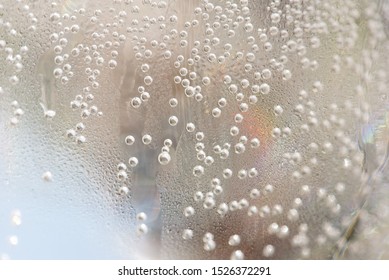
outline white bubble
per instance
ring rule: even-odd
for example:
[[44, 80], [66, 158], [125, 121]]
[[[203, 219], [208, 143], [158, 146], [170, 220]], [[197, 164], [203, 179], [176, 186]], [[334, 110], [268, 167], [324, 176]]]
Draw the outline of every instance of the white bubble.
[[143, 235], [148, 233], [148, 229], [147, 225], [142, 223], [143, 224], [138, 225], [137, 228], [137, 232], [139, 235]]
[[270, 245], [266, 245], [263, 249], [263, 256], [266, 257], [272, 257], [274, 255], [275, 251], [275, 250], [274, 246], [269, 244]]
[[138, 159], [135, 157], [130, 157], [128, 161], [129, 165], [132, 167], [136, 167], [138, 164]]
[[138, 97], [134, 97], [136, 98], [132, 98], [131, 102], [131, 106], [134, 108], [139, 108], [141, 106], [142, 102], [142, 100]]
[[204, 201], [203, 206], [206, 209], [210, 209], [214, 208], [215, 204], [215, 201], [213, 197], [206, 197]]
[[235, 153], [240, 154], [244, 153], [245, 151], [245, 145], [242, 143], [240, 142], [236, 144], [235, 147]]
[[176, 126], [178, 122], [178, 118], [175, 116], [170, 116], [168, 121], [171, 126]]
[[260, 192], [257, 188], [253, 188], [255, 189], [252, 189], [250, 193], [250, 197], [253, 199], [258, 198], [260, 196]]
[[252, 140], [251, 138], [250, 144], [251, 148], [255, 148], [253, 149], [260, 147], [260, 140], [257, 138], [253, 138]]
[[45, 171], [47, 172], [44, 172], [42, 176], [42, 180], [46, 181], [47, 182], [51, 182], [53, 180], [53, 176], [51, 172], [49, 171]]
[[135, 139], [134, 136], [130, 135], [128, 135], [127, 137], [126, 135], [125, 142], [127, 145], [133, 145], [135, 143]]
[[158, 157], [158, 160], [161, 165], [166, 165], [170, 162], [171, 158], [169, 153], [164, 151], [165, 152], [161, 152]]
[[212, 116], [216, 118], [219, 118], [221, 115], [221, 110], [218, 108], [214, 108], [212, 111]]
[[152, 138], [149, 134], [145, 134], [142, 138], [142, 140], [143, 144], [148, 145], [151, 143], [152, 139]]
[[244, 253], [240, 250], [235, 250], [231, 255], [230, 259], [233, 260], [243, 260], [244, 258]]
[[13, 235], [9, 237], [9, 243], [14, 246], [18, 245], [19, 241], [18, 237], [15, 235]]
[[204, 250], [207, 251], [211, 251], [215, 249], [216, 247], [216, 243], [215, 241], [211, 239], [212, 240], [207, 240], [204, 245]]
[[178, 100], [175, 98], [171, 98], [169, 101], [169, 105], [173, 108], [177, 106], [178, 104]]
[[283, 80], [290, 80], [292, 76], [291, 72], [289, 70], [285, 69], [284, 71], [283, 69], [282, 76]]
[[185, 208], [184, 211], [184, 215], [187, 217], [193, 216], [195, 213], [195, 211], [193, 207], [191, 206], [189, 206]]
[[142, 212], [141, 212], [139, 213], [138, 213], [136, 217], [138, 221], [145, 221], [147, 220], [147, 216], [146, 213]]
[[226, 179], [232, 178], [231, 177], [233, 173], [231, 169], [226, 168], [226, 169], [223, 170], [223, 177]]
[[236, 234], [231, 236], [230, 237], [228, 243], [231, 246], [236, 246], [240, 244], [241, 240], [240, 236]]
[[275, 115], [279, 116], [280, 115], [283, 113], [283, 109], [280, 105], [276, 105], [274, 108], [274, 111]]
[[116, 60], [112, 60], [114, 59], [110, 60], [109, 59], [108, 65], [110, 69], [115, 69], [117, 67], [117, 63]]
[[288, 220], [292, 221], [293, 222], [297, 221], [299, 218], [299, 214], [297, 210], [295, 209], [290, 209], [287, 215]]
[[230, 129], [230, 135], [233, 136], [237, 136], [239, 133], [239, 128], [236, 126], [232, 126]]
[[21, 215], [21, 214], [20, 210], [16, 210], [12, 212], [11, 217], [11, 218], [13, 225], [18, 226], [20, 226], [22, 222]]
[[203, 175], [204, 173], [204, 167], [200, 165], [198, 165], [194, 167], [193, 170], [193, 175], [197, 177], [199, 177]]
[[182, 237], [184, 240], [188, 240], [193, 238], [193, 230], [189, 229], [185, 229], [183, 232]]

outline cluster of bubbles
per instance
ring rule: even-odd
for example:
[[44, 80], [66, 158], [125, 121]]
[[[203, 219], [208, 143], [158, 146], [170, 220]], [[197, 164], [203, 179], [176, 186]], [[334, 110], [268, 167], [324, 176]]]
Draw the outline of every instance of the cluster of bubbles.
[[[115, 203], [132, 203], [136, 217], [129, 229], [136, 233], [133, 238], [152, 242], [158, 236], [161, 258], [228, 258], [233, 259], [326, 258], [356, 256], [364, 250], [365, 243], [351, 240], [373, 188], [386, 184], [382, 174], [386, 161], [386, 149], [377, 133], [386, 128], [386, 110], [389, 81], [387, 65], [389, 46], [388, 14], [380, 1], [298, 0], [279, 1], [216, 0], [164, 1], [140, 0], [115, 0], [111, 3], [64, 3], [54, 0], [44, 12], [38, 10], [44, 3], [19, 0], [15, 5], [0, 4], [0, 53], [3, 60], [0, 99], [11, 100], [10, 125], [15, 129], [29, 116], [26, 106], [33, 101], [27, 93], [15, 94], [27, 88], [25, 77], [38, 71], [41, 82], [39, 102], [49, 127], [63, 119], [61, 141], [73, 141], [76, 149], [87, 151], [108, 138], [119, 138], [120, 158], [104, 154], [115, 166], [108, 175], [114, 179], [112, 196], [129, 198]], [[120, 129], [120, 135], [99, 135], [99, 120], [106, 118]], [[45, 170], [41, 178], [50, 183], [54, 174]], [[150, 190], [140, 183], [146, 176], [153, 186]], [[9, 241], [15, 246], [19, 241], [14, 235]], [[11, 219], [20, 225], [20, 213]], [[42, 67], [35, 64], [43, 58], [47, 59]], [[366, 152], [373, 145], [375, 153]], [[55, 107], [62, 108], [59, 116]]]

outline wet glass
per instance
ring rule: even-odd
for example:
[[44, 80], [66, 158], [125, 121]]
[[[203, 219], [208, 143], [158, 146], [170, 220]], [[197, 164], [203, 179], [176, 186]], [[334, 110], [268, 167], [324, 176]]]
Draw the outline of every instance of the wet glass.
[[388, 0], [360, 1], [274, 0], [258, 1], [178, 0], [162, 1], [142, 0], [84, 1], [73, 0], [53, 1], [1, 0], [0, 8], [0, 259], [336, 259], [389, 259], [388, 169], [389, 7]]

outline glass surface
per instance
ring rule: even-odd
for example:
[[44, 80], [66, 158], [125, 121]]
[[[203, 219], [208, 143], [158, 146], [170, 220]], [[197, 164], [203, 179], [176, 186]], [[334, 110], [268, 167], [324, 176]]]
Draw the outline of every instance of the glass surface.
[[163, 1], [141, 0], [88, 1], [0, 0], [0, 259], [330, 259], [334, 258], [369, 259], [389, 258], [388, 138], [389, 39], [389, 0], [350, 0], [266, 0], [262, 1], [180, 0]]

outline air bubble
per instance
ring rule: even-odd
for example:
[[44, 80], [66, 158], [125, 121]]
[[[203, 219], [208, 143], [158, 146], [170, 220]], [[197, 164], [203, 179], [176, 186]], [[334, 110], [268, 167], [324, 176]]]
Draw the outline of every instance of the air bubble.
[[148, 228], [146, 224], [141, 224], [137, 226], [137, 232], [139, 235], [143, 235], [148, 233]]
[[196, 177], [201, 177], [204, 173], [204, 167], [200, 165], [198, 165], [194, 167], [193, 170], [193, 175]]
[[171, 158], [169, 153], [167, 152], [161, 152], [158, 157], [158, 162], [162, 165], [166, 165], [170, 162]]
[[189, 206], [185, 208], [184, 211], [184, 215], [187, 217], [193, 216], [195, 213], [195, 211], [193, 207]]
[[129, 165], [132, 167], [136, 167], [138, 164], [138, 159], [135, 157], [130, 157], [128, 161]]
[[170, 116], [168, 121], [171, 126], [176, 126], [178, 122], [178, 118], [175, 116]]
[[178, 100], [175, 98], [171, 98], [169, 101], [169, 105], [173, 108], [177, 106], [178, 104]]
[[138, 213], [136, 217], [137, 221], [142, 221], [140, 222], [145, 221], [147, 220], [147, 217], [146, 213], [142, 212]]
[[230, 237], [228, 243], [231, 246], [236, 246], [240, 244], [241, 240], [240, 236], [236, 234], [231, 236]]
[[42, 179], [43, 180], [47, 182], [51, 182], [53, 180], [53, 176], [51, 172], [50, 171], [46, 171], [44, 174], [43, 172]]
[[151, 143], [152, 139], [152, 138], [149, 134], [145, 134], [142, 138], [142, 140], [143, 144], [148, 145]]
[[189, 229], [185, 229], [183, 232], [182, 237], [184, 240], [188, 240], [193, 238], [193, 230]]
[[235, 251], [231, 254], [231, 255], [230, 259], [233, 260], [243, 260], [244, 258], [244, 254], [241, 250], [237, 250]]
[[269, 244], [270, 245], [266, 245], [263, 250], [263, 256], [268, 258], [273, 256], [275, 252], [275, 250], [274, 246]]

